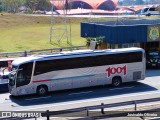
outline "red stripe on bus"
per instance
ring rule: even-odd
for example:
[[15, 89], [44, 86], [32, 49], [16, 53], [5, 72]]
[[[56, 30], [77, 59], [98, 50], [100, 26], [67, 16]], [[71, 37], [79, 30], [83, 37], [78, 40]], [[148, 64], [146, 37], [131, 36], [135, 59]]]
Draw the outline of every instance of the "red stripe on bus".
[[32, 81], [33, 83], [42, 82], [47, 82], [51, 80], [35, 80], [37, 81]]

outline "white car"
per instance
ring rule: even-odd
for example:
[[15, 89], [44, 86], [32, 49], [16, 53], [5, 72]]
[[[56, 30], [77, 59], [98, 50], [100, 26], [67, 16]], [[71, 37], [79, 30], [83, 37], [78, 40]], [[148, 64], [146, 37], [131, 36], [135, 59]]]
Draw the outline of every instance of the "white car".
[[0, 72], [0, 84], [3, 84], [8, 83], [9, 70], [7, 73], [6, 70], [3, 74], [3, 72]]
[[3, 84], [8, 83], [8, 77], [11, 65], [12, 61], [18, 58], [3, 58], [1, 59], [0, 60], [0, 84]]
[[157, 9], [156, 8], [152, 6], [153, 7], [146, 7], [141, 10], [141, 15], [151, 16], [152, 15], [160, 15], [160, 12], [155, 10]]

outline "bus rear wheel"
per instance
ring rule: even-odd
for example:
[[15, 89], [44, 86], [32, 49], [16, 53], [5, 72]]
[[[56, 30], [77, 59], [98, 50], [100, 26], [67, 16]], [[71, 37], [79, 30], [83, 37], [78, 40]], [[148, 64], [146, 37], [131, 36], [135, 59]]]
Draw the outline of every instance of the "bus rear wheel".
[[47, 86], [42, 86], [44, 85], [37, 87], [37, 94], [42, 96], [43, 95], [47, 94], [48, 91]]
[[119, 87], [122, 83], [121, 77], [114, 77], [112, 80], [112, 85], [115, 87]]

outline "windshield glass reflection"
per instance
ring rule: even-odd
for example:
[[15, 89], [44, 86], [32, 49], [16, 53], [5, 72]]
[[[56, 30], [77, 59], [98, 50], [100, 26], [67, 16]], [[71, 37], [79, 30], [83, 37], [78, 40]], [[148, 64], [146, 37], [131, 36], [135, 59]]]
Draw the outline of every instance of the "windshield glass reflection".
[[9, 75], [9, 84], [10, 86], [14, 86], [15, 84], [16, 75], [18, 67], [19, 66], [12, 66], [11, 69], [11, 71]]

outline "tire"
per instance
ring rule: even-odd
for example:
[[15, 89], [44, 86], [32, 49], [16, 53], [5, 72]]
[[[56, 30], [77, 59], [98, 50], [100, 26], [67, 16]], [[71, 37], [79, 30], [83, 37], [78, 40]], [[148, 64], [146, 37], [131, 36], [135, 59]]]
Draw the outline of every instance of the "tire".
[[46, 86], [39, 86], [37, 89], [37, 94], [41, 96], [44, 95], [46, 95], [48, 92], [48, 90]]
[[148, 17], [152, 15], [149, 13], [145, 15], [148, 16]]
[[121, 77], [114, 77], [112, 80], [112, 85], [115, 87], [119, 87], [122, 83]]

